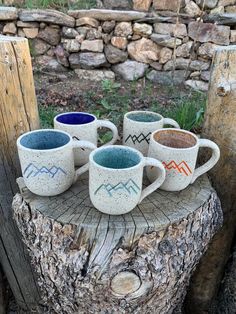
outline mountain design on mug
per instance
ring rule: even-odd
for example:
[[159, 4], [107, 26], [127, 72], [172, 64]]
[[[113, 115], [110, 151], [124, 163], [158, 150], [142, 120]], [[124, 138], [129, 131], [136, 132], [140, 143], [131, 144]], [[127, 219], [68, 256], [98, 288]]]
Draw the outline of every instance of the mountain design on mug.
[[26, 177], [26, 178], [35, 177], [36, 177], [43, 174], [47, 174], [50, 176], [48, 177], [54, 178], [57, 174], [61, 173], [65, 175], [68, 174], [63, 169], [59, 167], [53, 166], [50, 168], [48, 168], [44, 166], [40, 168], [39, 168], [32, 163], [30, 163], [25, 169], [23, 173]]
[[187, 176], [188, 176], [193, 173], [192, 172], [188, 165], [185, 161], [183, 161], [178, 164], [173, 160], [168, 163], [164, 162], [163, 163], [163, 164], [165, 168], [165, 169], [169, 170], [173, 169], [178, 171], [178, 172], [183, 174]]
[[137, 194], [140, 189], [138, 185], [131, 179], [129, 179], [126, 183], [120, 182], [119, 183], [115, 185], [107, 184], [103, 184], [96, 190], [94, 194], [96, 195], [99, 191], [104, 190], [105, 190], [110, 197], [112, 197], [114, 193], [120, 190], [124, 190], [126, 192], [130, 195], [133, 193]]
[[133, 144], [136, 144], [137, 141], [139, 144], [144, 141], [146, 141], [149, 145], [150, 139], [151, 132], [150, 132], [146, 135], [145, 136], [142, 132], [139, 136], [135, 135], [131, 136], [133, 135], [130, 135], [126, 138], [125, 143], [130, 139], [132, 140]]

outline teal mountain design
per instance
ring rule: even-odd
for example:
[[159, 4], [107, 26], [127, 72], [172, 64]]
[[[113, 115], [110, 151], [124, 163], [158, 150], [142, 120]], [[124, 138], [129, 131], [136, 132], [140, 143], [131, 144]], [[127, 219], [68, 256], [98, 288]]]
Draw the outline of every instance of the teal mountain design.
[[119, 190], [123, 190], [129, 194], [130, 195], [133, 193], [137, 194], [140, 189], [138, 185], [131, 179], [129, 179], [126, 183], [120, 182], [114, 186], [110, 184], [103, 184], [96, 190], [94, 194], [96, 195], [99, 191], [104, 190], [106, 191], [108, 195], [112, 197], [114, 193], [118, 191]]

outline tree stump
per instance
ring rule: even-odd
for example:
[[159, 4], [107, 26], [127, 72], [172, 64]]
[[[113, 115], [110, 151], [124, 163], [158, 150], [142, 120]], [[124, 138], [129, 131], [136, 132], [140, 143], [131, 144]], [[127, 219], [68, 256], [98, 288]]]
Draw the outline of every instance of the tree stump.
[[14, 216], [25, 243], [30, 253], [32, 264], [38, 275], [38, 283], [46, 312], [66, 314], [77, 313], [83, 314], [94, 313], [166, 313], [172, 313], [176, 308], [180, 308], [184, 299], [191, 274], [202, 255], [206, 250], [210, 240], [222, 224], [222, 212], [219, 200], [214, 190], [211, 186], [206, 176], [199, 178], [195, 184], [180, 192], [172, 193], [158, 190], [147, 198], [129, 214], [118, 216], [111, 216], [100, 213], [92, 205], [89, 198], [88, 179], [86, 175], [81, 177], [77, 184], [61, 195], [56, 197], [40, 197], [33, 194], [25, 187], [23, 179], [18, 179], [18, 183], [21, 193], [16, 195], [13, 202]]

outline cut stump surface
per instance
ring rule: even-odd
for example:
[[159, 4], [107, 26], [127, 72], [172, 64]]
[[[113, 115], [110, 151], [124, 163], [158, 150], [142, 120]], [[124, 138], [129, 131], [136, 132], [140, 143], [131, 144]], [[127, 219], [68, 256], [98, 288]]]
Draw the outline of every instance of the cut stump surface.
[[129, 214], [118, 216], [111, 216], [100, 213], [92, 206], [89, 196], [87, 176], [83, 176], [76, 185], [72, 186], [68, 191], [57, 197], [40, 197], [33, 194], [25, 187], [23, 179], [18, 179], [21, 194], [16, 195], [13, 202], [14, 216], [32, 258], [32, 264], [38, 274], [38, 285], [41, 290], [42, 300], [50, 313], [78, 313], [82, 314], [99, 313], [171, 313], [182, 305], [191, 274], [202, 255], [206, 250], [210, 240], [222, 224], [222, 212], [219, 200], [215, 192], [206, 176], [201, 177], [197, 182], [181, 192], [173, 193], [158, 190], [147, 198]]

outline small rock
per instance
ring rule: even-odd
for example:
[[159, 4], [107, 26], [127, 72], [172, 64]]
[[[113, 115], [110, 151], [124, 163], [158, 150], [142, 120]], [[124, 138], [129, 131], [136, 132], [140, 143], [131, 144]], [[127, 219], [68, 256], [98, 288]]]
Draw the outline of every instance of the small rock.
[[132, 41], [134, 41], [138, 40], [142, 38], [143, 37], [137, 34], [134, 34], [131, 38]]
[[131, 35], [132, 35], [133, 32], [131, 23], [129, 22], [121, 22], [116, 25], [115, 30], [114, 32], [115, 36], [123, 37], [127, 37]]
[[74, 53], [69, 56], [69, 58], [70, 66], [74, 69], [78, 68], [89, 69], [98, 68], [103, 66], [107, 66], [108, 64], [105, 56], [104, 53], [84, 52], [82, 53]]
[[[232, 5], [234, 6], [227, 6], [225, 9], [226, 13], [236, 13], [236, 5]], [[220, 13], [224, 13], [224, 11], [222, 12], [218, 12]]]
[[234, 5], [235, 4], [235, 0], [219, 0], [218, 5], [219, 6], [223, 6], [226, 7], [224, 6]]
[[197, 71], [194, 72], [193, 71], [190, 75], [190, 78], [198, 78], [200, 76], [201, 72]]
[[137, 34], [143, 36], [150, 36], [152, 33], [153, 29], [151, 25], [143, 23], [134, 23], [133, 30], [134, 34]]
[[48, 43], [54, 46], [58, 45], [60, 41], [60, 31], [61, 30], [50, 27], [46, 27], [45, 29], [39, 31], [38, 36], [38, 38], [42, 39]]
[[167, 11], [172, 11], [177, 12], [179, 7], [182, 6], [182, 0], [153, 0], [153, 5], [154, 9], [158, 10]]
[[17, 27], [24, 28], [39, 28], [39, 23], [37, 22], [27, 22], [17, 21]]
[[127, 46], [127, 44], [128, 42], [126, 37], [119, 37], [115, 36], [111, 38], [111, 44], [116, 47], [120, 49], [125, 50]]
[[210, 76], [211, 72], [209, 71], [202, 71], [201, 74], [201, 79], [205, 81], [209, 81], [210, 80]]
[[83, 17], [76, 20], [76, 25], [77, 27], [87, 25], [91, 26], [95, 28], [97, 28], [99, 26], [99, 22], [96, 19], [88, 17]]
[[86, 38], [87, 32], [92, 28], [86, 27], [77, 27], [76, 30], [80, 35], [84, 35]]
[[135, 60], [139, 62], [146, 63], [150, 63], [159, 59], [160, 50], [161, 50], [154, 42], [149, 39], [143, 38], [139, 40], [128, 44], [128, 52], [131, 57]]
[[111, 39], [111, 34], [103, 33], [102, 36], [102, 38], [105, 44], [108, 45], [106, 44], [110, 43]]
[[120, 1], [114, 0], [103, 0], [104, 7], [110, 9], [129, 9], [131, 8], [130, 1], [128, 0], [118, 0]]
[[15, 35], [17, 33], [17, 29], [15, 24], [13, 22], [9, 22], [11, 23], [7, 23], [4, 27], [3, 30], [3, 34], [10, 34]]
[[188, 75], [185, 70], [178, 70], [173, 72], [171, 71], [167, 72], [152, 70], [147, 74], [147, 78], [151, 81], [156, 83], [160, 85], [164, 85], [167, 86], [172, 84], [179, 85], [183, 83]]
[[197, 71], [201, 71], [208, 70], [210, 66], [210, 63], [209, 62], [205, 62], [200, 60], [192, 60], [190, 64], [190, 70]]
[[209, 87], [208, 83], [202, 81], [196, 80], [187, 80], [185, 83], [185, 85], [192, 88], [196, 90], [205, 92], [208, 91], [208, 85]]
[[230, 42], [235, 43], [236, 41], [236, 30], [231, 30], [230, 37]]
[[64, 66], [67, 67], [69, 67], [68, 57], [69, 55], [64, 49], [62, 45], [58, 45], [54, 50], [54, 53], [56, 57], [58, 62]]
[[220, 46], [212, 43], [205, 43], [201, 45], [198, 50], [198, 55], [203, 58], [210, 59], [212, 59], [214, 52], [217, 47], [218, 47]]
[[53, 57], [47, 56], [40, 56], [36, 58], [35, 59], [35, 64], [38, 66], [36, 67], [42, 71], [49, 72], [56, 72], [58, 73], [67, 71], [67, 68], [66, 68], [62, 65], [55, 59]]
[[211, 14], [220, 14], [225, 12], [223, 11], [225, 11], [223, 6], [219, 6], [221, 7], [217, 7], [211, 10], [210, 13]]
[[204, 4], [204, 8], [208, 8], [212, 9], [212, 8], [216, 7], [218, 0], [196, 0], [196, 3], [202, 8]]
[[35, 39], [31, 41], [31, 49], [33, 56], [37, 56], [45, 54], [49, 49], [51, 46], [42, 40], [37, 38], [35, 38]]
[[179, 69], [187, 69], [195, 71], [203, 71], [208, 69], [210, 65], [210, 63], [199, 60], [195, 60], [191, 61], [190, 59], [180, 58], [176, 58], [175, 63], [174, 60], [172, 60], [168, 61], [164, 66], [164, 70], [167, 71], [174, 69], [172, 68]]
[[177, 57], [181, 57], [186, 58], [190, 56], [190, 52], [193, 45], [193, 43], [194, 42], [190, 41], [186, 43], [178, 47], [177, 47], [176, 51], [176, 55]]
[[178, 24], [162, 23], [155, 23], [154, 25], [154, 29], [156, 33], [166, 35], [175, 36], [179, 38], [183, 38], [187, 36], [187, 29], [185, 24]]
[[99, 30], [93, 28], [88, 30], [86, 35], [86, 39], [90, 40], [101, 39], [102, 37], [102, 32]]
[[109, 63], [114, 64], [126, 61], [128, 56], [128, 53], [117, 48], [111, 45], [109, 45], [105, 47], [105, 54], [107, 59]]
[[75, 39], [77, 40], [75, 41], [78, 41], [81, 45], [82, 41], [86, 38], [85, 37], [84, 35], [79, 35], [81, 34], [77, 35]]
[[19, 28], [17, 33], [18, 37], [25, 37], [25, 34], [22, 28]]
[[194, 1], [188, 1], [184, 9], [187, 14], [192, 17], [200, 16], [202, 12], [200, 8], [198, 6]]
[[103, 52], [103, 41], [101, 40], [84, 40], [81, 45], [81, 51], [86, 51], [99, 52]]
[[171, 60], [172, 56], [172, 50], [169, 48], [165, 47], [161, 49], [159, 57], [159, 62], [160, 64], [164, 64], [170, 60]]
[[37, 37], [39, 31], [38, 28], [23, 28], [24, 33], [27, 38], [32, 39]]
[[78, 34], [78, 32], [73, 28], [67, 27], [63, 27], [62, 30], [62, 36], [69, 39], [74, 39]]
[[161, 64], [157, 62], [152, 62], [150, 65], [152, 68], [158, 71], [161, 71], [162, 69], [162, 64]]
[[144, 76], [145, 75], [145, 71], [148, 69], [148, 65], [143, 63], [138, 62], [129, 60], [128, 60], [123, 63], [118, 64], [113, 66], [112, 68], [116, 74], [120, 75], [124, 80], [131, 81], [136, 80]]
[[106, 21], [102, 24], [102, 28], [105, 33], [109, 33], [112, 32], [115, 27], [116, 24], [114, 20], [110, 21]]
[[143, 11], [149, 11], [152, 1], [153, 0], [133, 0], [133, 8], [134, 10]]
[[[76, 52], [78, 52], [80, 49], [80, 42], [76, 39], [65, 39], [63, 42], [63, 46], [65, 50], [71, 53]], [[82, 36], [81, 34], [80, 36]]]
[[39, 29], [45, 29], [46, 25], [47, 27], [46, 23], [42, 22], [41, 22], [39, 27], [41, 28]]
[[189, 37], [190, 37], [195, 40], [203, 43], [206, 42], [212, 42], [216, 44], [223, 45], [229, 45], [230, 31], [230, 27], [228, 26], [217, 25], [209, 23], [190, 22], [189, 25]]
[[101, 82], [103, 80], [109, 80], [113, 81], [115, 80], [115, 76], [114, 72], [107, 70], [92, 70], [74, 69], [75, 73], [77, 74], [80, 79], [84, 80]]
[[172, 36], [166, 35], [152, 34], [151, 37], [152, 40], [159, 45], [164, 46], [171, 48], [177, 47], [177, 46], [181, 45], [182, 41], [180, 39], [171, 37]]

